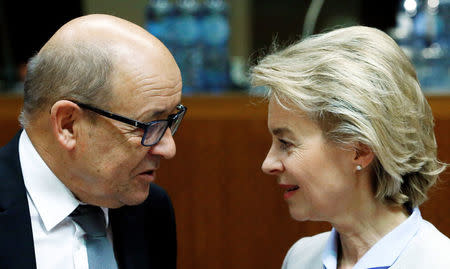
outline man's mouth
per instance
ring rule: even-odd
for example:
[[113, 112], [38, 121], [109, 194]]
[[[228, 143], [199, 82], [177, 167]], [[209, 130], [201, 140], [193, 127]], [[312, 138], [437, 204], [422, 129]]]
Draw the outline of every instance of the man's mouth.
[[143, 172], [139, 174], [138, 173], [139, 178], [140, 178], [144, 181], [148, 183], [153, 182], [155, 178], [156, 172], [155, 174], [155, 170], [148, 170]]

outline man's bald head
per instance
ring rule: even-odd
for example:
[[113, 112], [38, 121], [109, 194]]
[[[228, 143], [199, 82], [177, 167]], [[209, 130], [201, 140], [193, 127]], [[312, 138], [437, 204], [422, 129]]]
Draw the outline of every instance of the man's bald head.
[[24, 107], [20, 119], [23, 126], [27, 126], [29, 121], [40, 112], [45, 111], [56, 101], [62, 99], [72, 99], [92, 104], [97, 104], [101, 101], [104, 107], [108, 107], [108, 101], [111, 97], [111, 76], [118, 63], [123, 64], [129, 57], [142, 57], [143, 53], [150, 57], [164, 57], [167, 61], [175, 63], [171, 54], [161, 42], [144, 29], [128, 21], [110, 15], [94, 14], [73, 19], [61, 27], [29, 62], [27, 76], [25, 82]]
[[[160, 160], [172, 158], [177, 150], [170, 129], [175, 112], [181, 120], [184, 111], [180, 105], [182, 81], [180, 71], [172, 55], [162, 43], [142, 28], [124, 20], [109, 15], [89, 15], [72, 20], [59, 29], [29, 63], [25, 86], [24, 105], [21, 121], [34, 146], [52, 171], [79, 200], [90, 204], [112, 208], [142, 203], [149, 196], [149, 184], [154, 178], [154, 170], [158, 169]], [[148, 135], [150, 140], [159, 135], [158, 142], [150, 147], [144, 145]], [[147, 125], [142, 123], [155, 121], [160, 124]], [[100, 112], [106, 110], [111, 112]]]
[[[94, 14], [77, 18], [70, 21], [61, 27], [52, 37], [43, 48], [44, 50], [49, 46], [60, 44], [76, 42], [84, 42], [90, 44], [97, 44], [103, 46], [109, 46], [138, 45], [155, 48], [155, 50], [163, 50], [167, 48], [156, 38], [143, 28], [137, 25], [123, 19], [109, 15], [99, 14]], [[155, 51], [156, 54], [161, 51]]]

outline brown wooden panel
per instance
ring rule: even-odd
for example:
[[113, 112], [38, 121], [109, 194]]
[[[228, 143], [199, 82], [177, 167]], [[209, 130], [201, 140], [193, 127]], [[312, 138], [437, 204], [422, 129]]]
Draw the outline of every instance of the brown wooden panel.
[[0, 146], [2, 146], [8, 142], [20, 128], [20, 125], [18, 121], [18, 116], [20, 112], [22, 105], [22, 99], [20, 96], [12, 95], [5, 95], [0, 98], [0, 125], [1, 129], [0, 134]]
[[[260, 167], [270, 145], [270, 138], [266, 125], [267, 106], [260, 100], [242, 96], [212, 97], [186, 97], [183, 102], [189, 109], [185, 120], [176, 136], [177, 154], [174, 159], [162, 162], [156, 182], [166, 188], [173, 200], [176, 212], [179, 247], [179, 267], [184, 269], [205, 268], [225, 269], [234, 268], [280, 268], [285, 252], [299, 238], [331, 229], [329, 224], [312, 222], [299, 223], [290, 218], [285, 202], [274, 178], [261, 173]], [[423, 205], [422, 210], [424, 217], [434, 224], [446, 235], [450, 237], [450, 219], [447, 214], [450, 210], [450, 171], [444, 174], [439, 184], [430, 193], [430, 200]], [[436, 135], [439, 148], [439, 156], [444, 161], [450, 163], [450, 97], [428, 97], [436, 118]], [[0, 145], [5, 144], [19, 128], [16, 120], [21, 102], [20, 98], [2, 98], [0, 102], [0, 124], [3, 128], [0, 134]]]

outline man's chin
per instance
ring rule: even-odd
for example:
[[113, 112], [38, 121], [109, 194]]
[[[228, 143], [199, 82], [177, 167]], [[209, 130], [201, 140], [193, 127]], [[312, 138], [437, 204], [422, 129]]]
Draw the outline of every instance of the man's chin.
[[125, 198], [121, 200], [123, 206], [124, 205], [133, 206], [138, 205], [142, 203], [148, 198], [149, 194], [149, 188], [144, 191], [139, 191], [135, 192], [131, 195], [127, 197], [123, 197]]

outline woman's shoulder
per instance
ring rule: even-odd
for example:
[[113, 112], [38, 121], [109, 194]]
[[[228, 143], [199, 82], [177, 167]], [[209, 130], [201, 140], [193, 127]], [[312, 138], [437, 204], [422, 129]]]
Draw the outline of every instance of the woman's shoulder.
[[424, 220], [420, 229], [416, 237], [416, 244], [418, 248], [422, 248], [422, 251], [429, 251], [433, 253], [441, 253], [446, 255], [444, 256], [449, 256], [450, 250], [450, 240], [447, 236], [442, 233], [432, 224], [428, 221]]
[[326, 232], [322, 233], [309, 237], [304, 237], [298, 240], [291, 248], [291, 250], [301, 250], [306, 249], [310, 250], [310, 248], [321, 248], [325, 247], [325, 245], [329, 237], [331, 232]]
[[417, 266], [411, 268], [450, 268], [450, 239], [442, 233], [432, 224], [424, 220], [421, 224], [419, 231], [417, 233], [400, 256], [396, 264], [403, 266], [412, 265]]
[[331, 232], [325, 232], [310, 237], [306, 237], [302, 238], [295, 243], [289, 250], [284, 260], [282, 269], [295, 268], [322, 268], [322, 263], [321, 256]]

